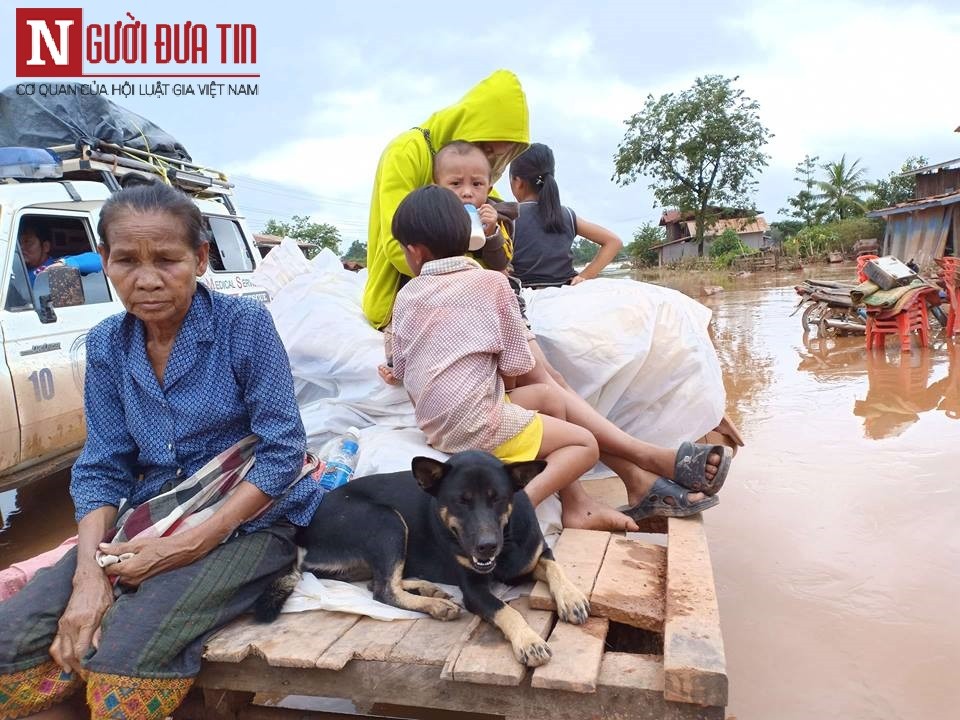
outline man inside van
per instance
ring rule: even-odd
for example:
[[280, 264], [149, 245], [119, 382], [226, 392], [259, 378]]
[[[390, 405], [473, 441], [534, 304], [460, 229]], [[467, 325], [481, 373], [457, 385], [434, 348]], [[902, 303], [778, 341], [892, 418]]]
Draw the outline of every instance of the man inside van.
[[27, 267], [31, 286], [33, 285], [38, 274], [57, 264], [65, 265], [76, 268], [82, 276], [102, 271], [101, 257], [95, 252], [89, 252], [57, 258], [50, 255], [52, 241], [49, 228], [41, 224], [27, 219], [20, 224], [19, 243], [22, 257]]

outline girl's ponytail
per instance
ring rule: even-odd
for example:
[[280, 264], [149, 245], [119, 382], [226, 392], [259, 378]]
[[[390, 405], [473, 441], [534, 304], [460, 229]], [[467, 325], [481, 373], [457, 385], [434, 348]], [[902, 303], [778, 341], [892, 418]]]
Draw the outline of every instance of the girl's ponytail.
[[[544, 231], [555, 233], [560, 233], [566, 230], [563, 209], [560, 202], [559, 188], [554, 176], [555, 170], [554, 157], [551, 149], [542, 143], [532, 143], [529, 148], [512, 162], [510, 168], [510, 176], [523, 178], [537, 194], [539, 209]], [[577, 228], [573, 228], [574, 234]]]

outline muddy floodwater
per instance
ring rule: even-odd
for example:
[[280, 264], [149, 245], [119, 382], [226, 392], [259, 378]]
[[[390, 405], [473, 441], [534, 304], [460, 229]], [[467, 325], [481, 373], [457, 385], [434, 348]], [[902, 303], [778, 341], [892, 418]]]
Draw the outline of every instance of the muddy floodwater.
[[[792, 288], [800, 274], [759, 274], [741, 279], [724, 276], [645, 277], [678, 288], [700, 299], [714, 311], [714, 332], [726, 378], [729, 411], [747, 439], [721, 495], [721, 504], [705, 514], [719, 596], [731, 691], [728, 714], [741, 720], [878, 719], [945, 719], [960, 716], [960, 339], [948, 344], [936, 331], [932, 348], [902, 356], [891, 340], [889, 352], [867, 357], [862, 336], [824, 340], [803, 336], [798, 316], [789, 317], [797, 298]], [[0, 567], [53, 547], [72, 532], [70, 503], [63, 474], [16, 493], [0, 494], [4, 525], [0, 537]], [[850, 279], [852, 269], [808, 270], [814, 278]], [[706, 296], [703, 287], [723, 286], [725, 291]]]

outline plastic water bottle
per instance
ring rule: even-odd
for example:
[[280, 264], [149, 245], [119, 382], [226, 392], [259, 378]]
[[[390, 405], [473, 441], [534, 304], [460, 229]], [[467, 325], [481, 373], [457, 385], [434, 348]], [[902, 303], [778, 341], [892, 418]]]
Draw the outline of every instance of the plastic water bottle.
[[336, 442], [331, 453], [326, 459], [324, 472], [320, 479], [320, 483], [323, 488], [329, 491], [347, 483], [351, 478], [357, 465], [359, 453], [359, 429], [351, 427]]
[[464, 207], [471, 219], [471, 234], [468, 249], [471, 251], [478, 251], [484, 247], [486, 240], [485, 233], [478, 212], [477, 208], [470, 204], [466, 204]]

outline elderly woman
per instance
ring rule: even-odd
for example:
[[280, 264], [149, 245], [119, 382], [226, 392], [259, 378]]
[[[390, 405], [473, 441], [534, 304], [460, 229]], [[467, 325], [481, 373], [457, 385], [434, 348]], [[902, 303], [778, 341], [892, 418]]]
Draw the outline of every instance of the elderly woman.
[[266, 307], [252, 300], [213, 293], [196, 282], [207, 266], [209, 248], [198, 207], [184, 194], [159, 183], [122, 189], [103, 205], [99, 227], [102, 262], [127, 311], [99, 323], [88, 335], [85, 404], [88, 438], [72, 474], [71, 491], [79, 524], [78, 545], [56, 565], [40, 572], [20, 593], [0, 605], [0, 719], [26, 717], [163, 718], [179, 705], [199, 670], [202, 647], [210, 633], [251, 608], [258, 595], [295, 560], [294, 525], [307, 525], [321, 498], [317, 484], [304, 476], [305, 435], [295, 400], [288, 360]]

